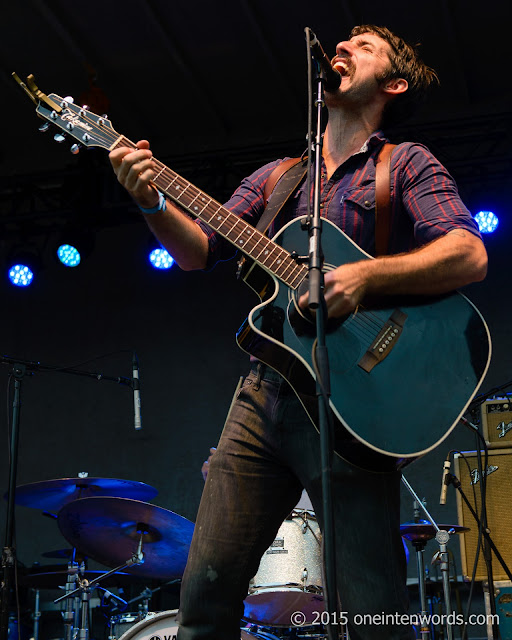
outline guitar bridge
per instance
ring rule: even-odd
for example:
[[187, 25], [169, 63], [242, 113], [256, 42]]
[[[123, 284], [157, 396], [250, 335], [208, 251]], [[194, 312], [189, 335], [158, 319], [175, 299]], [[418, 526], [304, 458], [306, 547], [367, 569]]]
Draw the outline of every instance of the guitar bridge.
[[358, 366], [368, 373], [378, 364], [384, 360], [389, 354], [397, 342], [402, 332], [404, 324], [407, 318], [407, 314], [396, 308], [373, 343], [358, 363]]

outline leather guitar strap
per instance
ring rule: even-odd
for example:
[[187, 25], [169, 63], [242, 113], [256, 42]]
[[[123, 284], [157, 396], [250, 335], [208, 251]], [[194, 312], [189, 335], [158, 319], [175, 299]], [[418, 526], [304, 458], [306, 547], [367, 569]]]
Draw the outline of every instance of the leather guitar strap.
[[264, 201], [266, 205], [265, 209], [261, 217], [255, 228], [264, 233], [267, 231], [272, 222], [299, 184], [306, 173], [306, 163], [301, 162], [301, 158], [292, 158], [284, 161], [276, 167], [267, 180], [264, 190]]
[[375, 253], [376, 257], [386, 255], [389, 249], [389, 242], [391, 227], [391, 201], [390, 180], [391, 154], [396, 145], [388, 143], [385, 143], [381, 149], [376, 160], [375, 189]]
[[[268, 178], [264, 188], [264, 200], [266, 206], [261, 217], [255, 228], [265, 234], [274, 219], [305, 176], [307, 169], [307, 162], [302, 162], [302, 158], [291, 158], [280, 163], [273, 171]], [[246, 260], [244, 255], [238, 261], [237, 274], [239, 278], [242, 274]]]

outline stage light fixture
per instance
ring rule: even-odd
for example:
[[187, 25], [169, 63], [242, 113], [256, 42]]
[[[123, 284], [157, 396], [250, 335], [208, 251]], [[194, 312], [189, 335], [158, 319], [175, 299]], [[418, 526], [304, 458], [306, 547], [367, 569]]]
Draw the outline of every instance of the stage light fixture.
[[160, 246], [152, 249], [149, 254], [149, 261], [152, 267], [159, 270], [166, 270], [171, 268], [175, 262], [171, 255], [167, 251], [167, 250]]
[[13, 251], [9, 256], [7, 262], [7, 276], [10, 283], [15, 286], [22, 288], [30, 286], [36, 278], [41, 266], [41, 261], [37, 251], [30, 249], [19, 249]]
[[92, 233], [72, 231], [66, 231], [61, 233], [57, 243], [56, 254], [58, 260], [63, 266], [72, 268], [80, 265], [85, 258], [89, 256], [92, 251], [94, 243], [94, 239]]
[[478, 225], [480, 232], [486, 234], [493, 233], [496, 229], [498, 227], [499, 221], [498, 217], [493, 212], [489, 211], [479, 211], [474, 217], [474, 218]]
[[64, 266], [71, 267], [75, 267], [79, 265], [81, 261], [81, 255], [78, 249], [72, 245], [66, 243], [60, 245], [57, 250], [57, 256], [59, 260]]

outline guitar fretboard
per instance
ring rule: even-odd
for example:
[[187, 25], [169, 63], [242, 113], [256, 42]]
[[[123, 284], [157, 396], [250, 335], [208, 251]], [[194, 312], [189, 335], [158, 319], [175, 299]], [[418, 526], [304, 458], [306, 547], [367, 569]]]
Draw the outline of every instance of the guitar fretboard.
[[[153, 182], [161, 191], [193, 216], [198, 218], [271, 273], [294, 290], [307, 275], [307, 267], [303, 264], [298, 264], [288, 252], [245, 221], [231, 212], [223, 206], [162, 163], [155, 159], [157, 173]], [[124, 146], [135, 147], [128, 139], [122, 137], [113, 148]]]

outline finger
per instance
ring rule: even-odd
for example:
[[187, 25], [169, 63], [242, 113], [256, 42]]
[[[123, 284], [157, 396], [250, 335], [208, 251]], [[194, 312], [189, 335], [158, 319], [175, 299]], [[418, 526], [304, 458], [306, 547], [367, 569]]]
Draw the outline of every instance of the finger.
[[124, 181], [124, 186], [131, 192], [137, 192], [141, 190], [145, 190], [148, 186], [150, 181], [154, 178], [155, 174], [153, 163], [149, 162], [138, 163], [132, 167], [132, 168], [128, 173]]
[[121, 147], [114, 150], [109, 153], [109, 159], [114, 169], [117, 170], [121, 165], [122, 160], [125, 156], [133, 151], [133, 150], [127, 147]]
[[116, 172], [119, 182], [127, 188], [132, 188], [135, 182], [137, 177], [141, 172], [154, 165], [151, 154], [148, 157], [148, 151], [136, 151], [125, 155], [122, 159], [119, 167]]
[[308, 309], [309, 296], [309, 292], [307, 292], [299, 297], [298, 303], [300, 308], [304, 310]]

